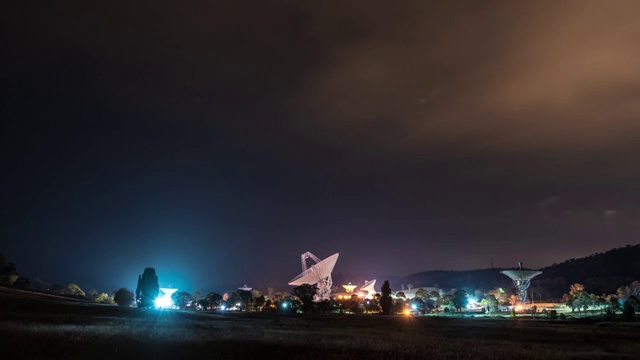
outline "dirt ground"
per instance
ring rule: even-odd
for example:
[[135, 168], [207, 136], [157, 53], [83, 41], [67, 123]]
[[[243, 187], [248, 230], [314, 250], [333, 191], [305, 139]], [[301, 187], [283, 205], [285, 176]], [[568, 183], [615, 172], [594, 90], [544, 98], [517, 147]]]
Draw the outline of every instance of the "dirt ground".
[[310, 315], [267, 313], [214, 313], [165, 310], [146, 310], [94, 304], [58, 297], [0, 288], [0, 343], [7, 359], [58, 359], [75, 358], [108, 359], [153, 359], [197, 357], [223, 359], [498, 359], [640, 359], [640, 328], [637, 323], [607, 322], [583, 324], [532, 319], [507, 319], [360, 315], [318, 314]]

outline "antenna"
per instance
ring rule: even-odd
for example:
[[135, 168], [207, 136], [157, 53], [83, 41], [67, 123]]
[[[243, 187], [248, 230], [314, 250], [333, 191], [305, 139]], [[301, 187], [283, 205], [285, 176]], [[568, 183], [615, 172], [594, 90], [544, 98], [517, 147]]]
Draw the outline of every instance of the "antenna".
[[[338, 253], [334, 254], [323, 260], [321, 260], [310, 252], [306, 252], [301, 255], [302, 274], [301, 273], [290, 281], [288, 285], [299, 286], [304, 284], [313, 285], [317, 285], [318, 291], [313, 301], [321, 301], [330, 297], [332, 285], [331, 273], [337, 261], [339, 255]], [[306, 259], [311, 258], [317, 263], [307, 268]]]
[[518, 301], [522, 304], [528, 304], [527, 291], [530, 286], [531, 280], [542, 273], [541, 271], [527, 270], [522, 270], [522, 262], [518, 262], [519, 270], [505, 270], [500, 272], [512, 279], [514, 287], [518, 290]]
[[303, 271], [307, 270], [306, 260], [309, 258], [310, 258], [316, 262], [317, 263], [321, 262], [321, 260], [316, 256], [310, 252], [307, 251], [301, 255], [301, 259], [302, 267]]

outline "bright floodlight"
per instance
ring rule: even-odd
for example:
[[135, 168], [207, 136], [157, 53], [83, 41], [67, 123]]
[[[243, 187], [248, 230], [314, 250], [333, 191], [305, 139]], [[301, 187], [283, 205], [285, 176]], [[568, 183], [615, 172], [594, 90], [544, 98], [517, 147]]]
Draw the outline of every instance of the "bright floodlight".
[[172, 299], [170, 297], [162, 296], [160, 297], [158, 297], [155, 301], [155, 307], [161, 309], [168, 308], [172, 307], [173, 303]]
[[[289, 282], [289, 285], [295, 286], [299, 286], [304, 284], [313, 285], [317, 284], [318, 292], [313, 301], [321, 301], [330, 298], [332, 283], [331, 273], [337, 261], [339, 255], [338, 253], [334, 254], [323, 260], [321, 260], [310, 252], [305, 252], [301, 257], [302, 269], [303, 271]], [[309, 257], [317, 263], [308, 268], [307, 267], [306, 261]]]
[[171, 295], [177, 291], [179, 289], [169, 288], [160, 288], [162, 294], [159, 294], [155, 301], [155, 307], [159, 309], [165, 309], [173, 307], [173, 301], [171, 297]]
[[527, 290], [530, 286], [531, 279], [538, 275], [542, 273], [542, 271], [528, 270], [522, 270], [522, 262], [518, 262], [519, 268], [518, 270], [505, 270], [500, 272], [512, 279], [514, 285], [518, 291], [518, 299], [520, 304], [528, 304], [527, 294]]

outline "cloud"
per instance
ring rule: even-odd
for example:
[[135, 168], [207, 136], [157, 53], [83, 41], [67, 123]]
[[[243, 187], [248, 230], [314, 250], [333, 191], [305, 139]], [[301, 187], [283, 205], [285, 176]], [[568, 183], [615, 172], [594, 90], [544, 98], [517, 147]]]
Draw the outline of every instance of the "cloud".
[[320, 60], [306, 75], [297, 93], [300, 98], [300, 130], [318, 136], [358, 138], [374, 138], [378, 148], [404, 154], [431, 154], [442, 148], [463, 155], [489, 154], [495, 156], [534, 154], [565, 160], [597, 154], [615, 157], [618, 152], [637, 148], [640, 125], [636, 120], [640, 115], [640, 68], [636, 65], [640, 54], [640, 25], [635, 16], [640, 10], [639, 2], [617, 2], [615, 6], [600, 1], [515, 3], [467, 6], [441, 5], [437, 7], [415, 3], [399, 4], [401, 18], [375, 16], [382, 8], [360, 12], [343, 8], [338, 18], [349, 36], [334, 39], [335, 33], [325, 29], [332, 23], [330, 18], [313, 18], [311, 31], [324, 39]]
[[605, 220], [610, 220], [614, 219], [618, 216], [618, 212], [615, 210], [611, 209], [607, 209], [602, 212], [602, 215]]
[[542, 201], [538, 203], [538, 206], [542, 208], [549, 206], [558, 202], [560, 198], [559, 196], [554, 196], [545, 199]]

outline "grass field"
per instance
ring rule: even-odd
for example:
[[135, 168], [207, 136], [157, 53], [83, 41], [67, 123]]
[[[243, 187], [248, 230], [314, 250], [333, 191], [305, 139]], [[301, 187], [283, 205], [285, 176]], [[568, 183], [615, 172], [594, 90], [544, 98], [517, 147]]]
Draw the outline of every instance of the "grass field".
[[637, 323], [576, 324], [527, 319], [506, 319], [356, 315], [295, 315], [248, 313], [233, 313], [227, 314], [145, 310], [93, 304], [57, 297], [0, 288], [0, 343], [7, 359], [30, 358], [44, 359], [81, 358], [101, 359], [122, 358], [151, 359], [195, 357], [225, 359], [469, 359], [598, 359], [640, 358], [640, 328]]

